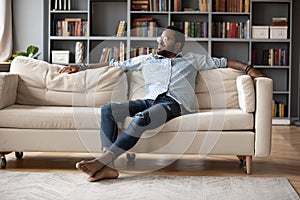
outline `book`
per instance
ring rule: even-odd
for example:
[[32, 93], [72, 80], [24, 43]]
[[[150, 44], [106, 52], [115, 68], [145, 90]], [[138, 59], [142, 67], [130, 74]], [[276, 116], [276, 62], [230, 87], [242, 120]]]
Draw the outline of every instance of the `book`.
[[149, 1], [147, 0], [132, 0], [131, 5], [132, 10], [139, 11], [148, 11], [150, 6], [149, 5]]
[[120, 42], [119, 55], [119, 61], [123, 62], [123, 60], [124, 62], [126, 58], [125, 43], [124, 42]]
[[182, 0], [174, 0], [174, 6], [173, 10], [176, 12], [181, 11], [182, 7]]
[[117, 28], [116, 35], [117, 37], [121, 37], [125, 35], [126, 27], [127, 25], [125, 24], [127, 24], [125, 20], [120, 20]]
[[63, 3], [64, 9], [65, 10], [67, 10], [67, 0], [64, 0], [64, 5]]
[[[207, 12], [208, 10], [208, 5], [207, 1], [209, 0], [199, 0], [198, 3], [199, 7], [199, 11], [202, 12]], [[216, 0], [216, 2], [219, 2], [219, 0]]]
[[59, 10], [62, 10], [62, 0], [59, 0]]
[[279, 103], [278, 106], [278, 117], [283, 118], [285, 115], [285, 105], [283, 103]]
[[55, 0], [54, 10], [58, 10], [58, 0]]

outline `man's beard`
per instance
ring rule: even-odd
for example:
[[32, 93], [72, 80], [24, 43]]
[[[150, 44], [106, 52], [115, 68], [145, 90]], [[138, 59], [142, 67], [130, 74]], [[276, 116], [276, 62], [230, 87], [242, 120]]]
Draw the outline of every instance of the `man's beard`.
[[160, 50], [162, 51], [158, 51], [157, 54], [165, 57], [169, 57], [175, 54], [176, 53], [166, 50]]

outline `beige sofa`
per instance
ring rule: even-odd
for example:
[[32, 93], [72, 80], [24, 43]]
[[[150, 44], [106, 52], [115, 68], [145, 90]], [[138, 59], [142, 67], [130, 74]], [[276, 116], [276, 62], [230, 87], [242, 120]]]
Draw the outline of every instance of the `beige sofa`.
[[[108, 102], [116, 102], [131, 99], [142, 98], [145, 92], [143, 78], [140, 72], [125, 73], [122, 69], [115, 67], [106, 67], [84, 71], [73, 74], [59, 74], [58, 70], [62, 66], [18, 56], [12, 63], [10, 73], [0, 73], [0, 150], [2, 158], [1, 167], [6, 168], [5, 154], [15, 150], [17, 158], [22, 158], [22, 152], [99, 152], [101, 148], [99, 135], [100, 117], [100, 107]], [[272, 93], [272, 80], [268, 78], [257, 78], [253, 81], [250, 77], [237, 70], [227, 69], [217, 69], [200, 72], [197, 76], [195, 94], [195, 107], [199, 107], [199, 112], [182, 116], [172, 120], [157, 129], [145, 132], [141, 139], [131, 151], [136, 153], [167, 154], [179, 155], [184, 154], [211, 155], [239, 155], [244, 164], [244, 171], [250, 174], [252, 156], [265, 157], [270, 154], [271, 144], [271, 115]], [[119, 126], [121, 130], [129, 124], [129, 118]]]

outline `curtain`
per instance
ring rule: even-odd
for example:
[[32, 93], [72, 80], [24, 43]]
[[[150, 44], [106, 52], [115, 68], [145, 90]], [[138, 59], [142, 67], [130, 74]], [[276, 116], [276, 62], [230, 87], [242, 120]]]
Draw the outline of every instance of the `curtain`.
[[12, 9], [11, 4], [12, 6], [11, 0], [0, 0], [0, 62], [2, 62], [6, 61], [11, 57], [12, 51]]

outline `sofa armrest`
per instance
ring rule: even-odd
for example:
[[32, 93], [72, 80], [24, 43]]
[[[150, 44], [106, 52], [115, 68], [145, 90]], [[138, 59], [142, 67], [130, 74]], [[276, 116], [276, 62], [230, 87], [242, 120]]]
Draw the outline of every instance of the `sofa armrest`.
[[271, 109], [272, 111], [273, 87], [273, 83], [272, 79], [264, 77], [259, 77], [261, 78], [256, 78], [254, 79], [255, 85], [256, 95], [256, 99], [255, 122], [255, 156], [260, 157], [265, 157], [269, 156], [271, 151], [272, 121], [272, 116]]
[[16, 101], [17, 92], [18, 80], [18, 75], [16, 74], [4, 73], [0, 73], [0, 109], [4, 108], [15, 103]]
[[252, 113], [255, 111], [255, 93], [253, 81], [251, 77], [247, 75], [240, 75], [242, 76], [238, 76], [236, 80], [238, 95], [238, 99], [240, 108], [245, 112]]

